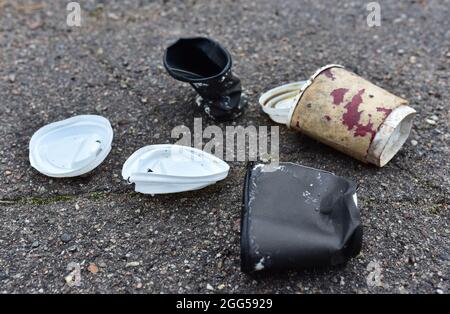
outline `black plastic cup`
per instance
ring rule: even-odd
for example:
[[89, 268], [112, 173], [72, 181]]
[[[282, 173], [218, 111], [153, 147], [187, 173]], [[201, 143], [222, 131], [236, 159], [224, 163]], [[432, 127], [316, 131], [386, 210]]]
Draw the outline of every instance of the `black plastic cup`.
[[232, 59], [230, 53], [218, 43], [208, 38], [198, 37], [193, 38], [181, 38], [167, 48], [164, 57], [164, 65], [169, 74], [177, 80], [190, 83], [199, 95], [197, 99], [197, 104], [202, 107], [205, 113], [209, 116], [218, 121], [224, 121], [233, 119], [242, 114], [245, 108], [246, 104], [241, 97], [242, 91], [240, 79], [233, 75], [231, 71], [232, 63]]
[[249, 168], [245, 178], [241, 226], [241, 268], [243, 272], [250, 273], [263, 270], [281, 270], [328, 266], [342, 264], [359, 254], [362, 244], [362, 228], [359, 211], [355, 201], [356, 183], [328, 172], [289, 163], [281, 163], [274, 169], [267, 165], [260, 164]]

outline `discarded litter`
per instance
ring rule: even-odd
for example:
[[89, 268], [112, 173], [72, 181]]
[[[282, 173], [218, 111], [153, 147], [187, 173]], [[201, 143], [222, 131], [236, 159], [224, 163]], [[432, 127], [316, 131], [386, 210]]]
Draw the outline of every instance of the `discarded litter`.
[[220, 159], [212, 155], [197, 149], [185, 146], [166, 144], [153, 145], [146, 146], [138, 150], [130, 156], [124, 164], [122, 170], [122, 177], [131, 184], [135, 182], [135, 191], [147, 194], [161, 194], [187, 191], [199, 189], [215, 183], [227, 177], [229, 169], [229, 165]]
[[259, 102], [261, 105], [264, 112], [269, 115], [272, 120], [278, 123], [284, 124], [288, 124], [288, 117], [294, 100], [305, 85], [308, 81], [300, 81], [279, 86], [270, 90], [265, 93], [260, 97]]
[[356, 197], [356, 183], [328, 172], [302, 166], [292, 163], [281, 163], [275, 168], [270, 165], [258, 164], [249, 168], [245, 178], [241, 225], [241, 269], [245, 272], [280, 269], [290, 269], [341, 264], [360, 253], [362, 242], [362, 227]]
[[167, 48], [164, 57], [164, 65], [170, 75], [177, 80], [190, 83], [199, 95], [197, 98], [197, 104], [202, 107], [206, 114], [216, 120], [221, 121], [230, 120], [235, 118], [242, 114], [247, 104], [241, 96], [242, 91], [241, 86], [240, 79], [233, 75], [231, 71], [232, 61], [230, 53], [218, 43], [208, 38], [198, 37], [194, 38], [182, 38]]
[[110, 151], [113, 137], [113, 131], [109, 122], [106, 118], [95, 115], [80, 115], [68, 119], [46, 125], [34, 133], [30, 141], [29, 148], [29, 157], [31, 166], [43, 174], [52, 177], [72, 177], [84, 174], [94, 169], [106, 158]]
[[284, 85], [268, 91], [262, 95], [259, 101], [263, 109], [275, 122], [284, 123], [289, 127], [296, 129], [357, 159], [366, 162], [382, 167], [398, 152], [408, 137], [412, 126], [412, 121], [416, 111], [407, 105], [407, 101], [394, 95], [362, 78], [338, 65], [331, 64], [321, 68], [307, 81]]

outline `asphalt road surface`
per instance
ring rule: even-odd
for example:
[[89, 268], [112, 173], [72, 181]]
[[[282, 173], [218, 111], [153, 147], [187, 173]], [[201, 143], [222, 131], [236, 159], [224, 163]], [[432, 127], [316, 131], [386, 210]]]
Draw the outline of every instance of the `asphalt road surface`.
[[[450, 0], [381, 1], [381, 27], [369, 27], [366, 22], [368, 1], [300, 1], [294, 0], [222, 1], [138, 1], [81, 1], [82, 19], [80, 28], [66, 25], [66, 1], [0, 1], [0, 291], [6, 293], [161, 293], [233, 293], [450, 293], [450, 246], [449, 69], [450, 59], [448, 22]], [[404, 147], [386, 167], [380, 169], [357, 161], [284, 126], [280, 125], [280, 159], [333, 172], [359, 182], [358, 196], [365, 233], [362, 253], [345, 266], [249, 276], [240, 271], [239, 224], [245, 162], [230, 162], [231, 172], [226, 180], [200, 191], [152, 197], [136, 193], [121, 177], [121, 167], [129, 155], [142, 146], [159, 143], [175, 143], [170, 130], [182, 124], [192, 127], [194, 117], [202, 116], [190, 103], [194, 93], [190, 87], [171, 78], [162, 67], [163, 50], [177, 38], [196, 35], [211, 36], [229, 49], [233, 57], [233, 70], [241, 79], [249, 101], [249, 109], [233, 125], [276, 125], [259, 108], [257, 101], [263, 91], [281, 84], [306, 78], [319, 67], [329, 63], [342, 64], [378, 85], [408, 100], [418, 113], [411, 135]], [[40, 174], [29, 165], [28, 144], [33, 133], [42, 126], [78, 114], [99, 114], [109, 118], [115, 132], [112, 151], [104, 162], [88, 175], [70, 179], [53, 179]], [[66, 284], [78, 272], [79, 286]], [[205, 117], [203, 127], [215, 124]]]

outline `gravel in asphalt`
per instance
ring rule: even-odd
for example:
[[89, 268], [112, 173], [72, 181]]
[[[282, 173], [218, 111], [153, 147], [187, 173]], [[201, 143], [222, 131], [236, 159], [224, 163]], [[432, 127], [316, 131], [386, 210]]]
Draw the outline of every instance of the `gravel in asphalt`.
[[[381, 1], [381, 27], [367, 27], [366, 1], [299, 1], [295, 0], [221, 1], [169, 0], [147, 1], [82, 1], [82, 27], [67, 27], [65, 1], [45, 1], [45, 7], [30, 6], [31, 1], [2, 1], [0, 7], [0, 291], [4, 293], [129, 293], [209, 293], [218, 292], [267, 293], [450, 293], [450, 247], [449, 68], [450, 60], [448, 20], [450, 4], [447, 0]], [[239, 270], [239, 222], [245, 162], [230, 162], [231, 170], [227, 180], [199, 191], [151, 197], [135, 193], [120, 176], [122, 164], [132, 152], [145, 145], [175, 142], [170, 132], [177, 125], [193, 126], [194, 118], [202, 116], [191, 104], [194, 93], [190, 87], [171, 78], [161, 65], [164, 48], [179, 37], [195, 35], [211, 36], [228, 48], [233, 57], [233, 72], [241, 78], [249, 103], [246, 113], [234, 122], [218, 124], [224, 130], [226, 125], [275, 125], [259, 108], [257, 100], [262, 92], [281, 84], [306, 78], [317, 68], [329, 63], [340, 63], [387, 90], [408, 100], [418, 113], [410, 138], [400, 152], [382, 169], [363, 164], [299, 133], [280, 125], [280, 159], [333, 172], [359, 183], [358, 198], [365, 232], [362, 253], [345, 266], [247, 276]], [[110, 120], [114, 130], [113, 148], [106, 160], [91, 173], [78, 178], [56, 179], [45, 177], [31, 167], [28, 160], [28, 143], [33, 133], [42, 126], [78, 114], [101, 114]], [[203, 119], [203, 127], [214, 125], [213, 121]], [[72, 283], [79, 270], [79, 286]]]

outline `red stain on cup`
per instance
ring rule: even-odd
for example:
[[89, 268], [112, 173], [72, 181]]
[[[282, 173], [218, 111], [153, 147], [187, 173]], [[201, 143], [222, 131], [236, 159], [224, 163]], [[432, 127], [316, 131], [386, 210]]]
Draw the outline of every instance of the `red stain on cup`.
[[345, 94], [350, 90], [346, 88], [340, 88], [333, 90], [330, 94], [333, 98], [333, 104], [336, 105], [340, 105], [343, 101]]

